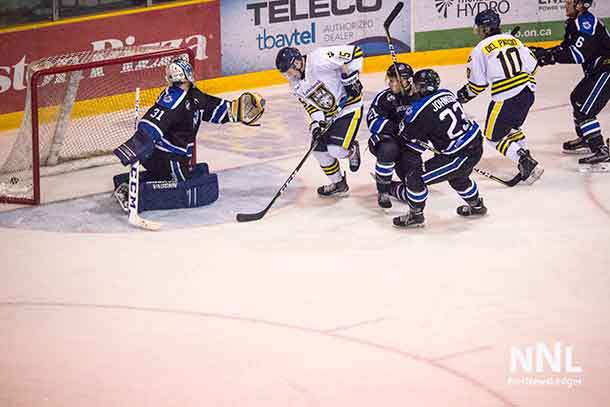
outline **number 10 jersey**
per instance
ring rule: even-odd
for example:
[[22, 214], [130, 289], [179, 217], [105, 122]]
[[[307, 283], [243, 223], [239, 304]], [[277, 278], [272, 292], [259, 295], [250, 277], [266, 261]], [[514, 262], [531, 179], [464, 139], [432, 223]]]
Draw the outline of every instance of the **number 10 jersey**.
[[482, 92], [491, 84], [492, 101], [500, 101], [508, 99], [520, 93], [526, 86], [535, 91], [536, 83], [534, 77], [537, 66], [537, 60], [529, 49], [521, 41], [509, 34], [502, 33], [488, 37], [480, 42], [472, 51], [468, 60], [467, 74], [469, 95], [475, 96]]

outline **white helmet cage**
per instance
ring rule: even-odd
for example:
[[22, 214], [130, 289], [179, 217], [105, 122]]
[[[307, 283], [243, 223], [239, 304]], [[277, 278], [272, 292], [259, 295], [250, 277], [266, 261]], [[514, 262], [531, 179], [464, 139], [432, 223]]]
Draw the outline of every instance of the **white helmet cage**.
[[169, 63], [166, 68], [166, 79], [169, 84], [186, 82], [195, 83], [192, 67], [188, 61], [182, 58], [176, 58]]

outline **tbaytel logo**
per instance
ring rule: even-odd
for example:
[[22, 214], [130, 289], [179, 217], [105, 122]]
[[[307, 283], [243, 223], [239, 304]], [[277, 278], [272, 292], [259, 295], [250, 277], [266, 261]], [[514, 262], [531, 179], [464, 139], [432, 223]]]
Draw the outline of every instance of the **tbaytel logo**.
[[291, 47], [303, 45], [312, 44], [316, 42], [316, 23], [312, 22], [309, 30], [300, 31], [296, 28], [290, 33], [275, 34], [267, 33], [267, 29], [263, 29], [263, 32], [258, 34], [256, 37], [259, 50], [279, 49], [287, 46]]

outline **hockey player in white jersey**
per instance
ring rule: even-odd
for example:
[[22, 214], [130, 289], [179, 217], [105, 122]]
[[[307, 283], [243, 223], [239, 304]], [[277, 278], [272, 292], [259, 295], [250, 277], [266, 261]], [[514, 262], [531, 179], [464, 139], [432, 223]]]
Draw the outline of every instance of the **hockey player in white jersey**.
[[535, 83], [534, 75], [537, 67], [536, 59], [530, 50], [520, 41], [512, 35], [500, 32], [500, 16], [495, 10], [487, 9], [477, 14], [475, 18], [475, 29], [482, 40], [472, 51], [468, 60], [467, 77], [468, 83], [457, 92], [460, 103], [466, 103], [482, 92], [491, 84], [491, 94], [492, 100], [488, 108], [486, 126], [484, 134], [487, 143], [492, 145], [496, 150], [517, 164], [523, 181], [530, 184], [539, 179], [545, 169], [533, 158], [527, 147], [525, 136], [521, 128], [534, 101]]
[[362, 97], [362, 85], [358, 77], [363, 65], [363, 52], [359, 47], [346, 45], [319, 48], [303, 56], [297, 48], [286, 47], [280, 50], [276, 58], [276, 67], [288, 80], [294, 94], [303, 105], [311, 120], [309, 127], [313, 142], [317, 143], [313, 153], [323, 170], [330, 180], [330, 184], [319, 187], [317, 191], [320, 196], [345, 196], [349, 190], [345, 174], [341, 169], [339, 160], [348, 158], [351, 172], [357, 171], [360, 166], [361, 157], [356, 136], [361, 123], [363, 106]]

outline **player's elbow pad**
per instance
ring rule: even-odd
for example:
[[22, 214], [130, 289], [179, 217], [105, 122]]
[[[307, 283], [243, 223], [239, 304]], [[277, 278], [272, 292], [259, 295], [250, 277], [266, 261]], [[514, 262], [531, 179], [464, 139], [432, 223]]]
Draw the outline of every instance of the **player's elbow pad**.
[[133, 136], [114, 150], [113, 152], [125, 166], [130, 165], [138, 161], [142, 161], [148, 158], [153, 153], [155, 146], [152, 138], [142, 130], [138, 129]]

